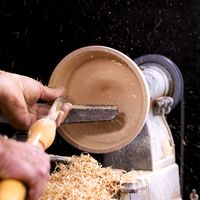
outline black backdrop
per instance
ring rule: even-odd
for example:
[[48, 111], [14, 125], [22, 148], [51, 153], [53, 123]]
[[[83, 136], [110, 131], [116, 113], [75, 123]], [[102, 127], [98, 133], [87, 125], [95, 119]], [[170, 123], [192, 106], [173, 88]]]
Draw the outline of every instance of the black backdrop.
[[[50, 0], [0, 0], [0, 69], [8, 71], [23, 74], [39, 80], [47, 84], [50, 76], [57, 63], [66, 55], [76, 49], [84, 46], [93, 45], [103, 45], [115, 48], [126, 54], [133, 59], [146, 54], [153, 53], [161, 54], [168, 57], [178, 65], [183, 75], [185, 87], [185, 117], [184, 130], [185, 134], [183, 143], [184, 145], [184, 199], [188, 199], [188, 195], [192, 188], [196, 188], [198, 193], [200, 193], [200, 183], [198, 179], [200, 178], [200, 164], [199, 160], [200, 154], [200, 119], [199, 115], [200, 107], [200, 84], [199, 79], [200, 67], [198, 64], [199, 57], [200, 39], [199, 25], [200, 21], [198, 10], [199, 6], [197, 0], [147, 0], [145, 1], [137, 0]], [[180, 103], [170, 114], [167, 118], [173, 134], [176, 146], [176, 153], [177, 163], [181, 166], [180, 138], [181, 126], [181, 107]], [[48, 151], [65, 155], [74, 152], [79, 152], [71, 147], [66, 147], [66, 143], [58, 135], [55, 142]], [[9, 129], [5, 130], [2, 127], [2, 131], [15, 131]]]

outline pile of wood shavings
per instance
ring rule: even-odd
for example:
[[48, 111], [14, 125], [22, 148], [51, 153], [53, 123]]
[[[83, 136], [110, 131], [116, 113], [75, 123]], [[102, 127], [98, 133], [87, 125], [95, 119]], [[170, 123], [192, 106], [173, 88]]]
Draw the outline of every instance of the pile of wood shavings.
[[79, 156], [74, 156], [70, 157], [70, 163], [66, 165], [61, 163], [58, 163], [55, 170], [52, 174], [45, 191], [40, 200], [113, 200], [115, 196], [119, 192], [120, 184], [120, 179], [126, 172], [122, 170], [114, 169], [108, 167], [104, 168], [92, 157], [88, 154], [83, 154]]

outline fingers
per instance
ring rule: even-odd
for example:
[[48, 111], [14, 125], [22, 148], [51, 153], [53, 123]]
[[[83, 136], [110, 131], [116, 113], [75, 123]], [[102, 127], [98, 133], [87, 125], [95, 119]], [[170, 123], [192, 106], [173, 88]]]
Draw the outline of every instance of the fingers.
[[37, 119], [43, 118], [42, 117], [47, 115], [49, 111], [50, 107], [49, 105], [45, 104], [40, 105], [40, 104], [35, 103], [34, 105], [29, 108], [29, 112], [35, 114], [33, 115], [37, 116]]
[[14, 128], [18, 130], [28, 130], [33, 123], [37, 120], [37, 115], [36, 115], [32, 113], [30, 113], [26, 110], [17, 110], [16, 108], [15, 112], [12, 112], [12, 114], [7, 110], [2, 111], [4, 112], [4, 113], [8, 118]]
[[70, 103], [65, 103], [62, 108], [62, 109], [59, 114], [56, 120], [57, 127], [59, 127], [61, 124], [65, 119], [69, 113], [72, 108], [72, 104]]
[[[35, 166], [31, 166], [34, 167], [35, 167], [35, 173], [34, 178], [33, 176], [31, 180], [29, 180], [28, 185], [29, 191], [28, 189], [27, 199], [30, 200], [38, 200], [42, 193], [45, 189], [45, 187], [49, 178], [50, 178], [50, 157], [48, 154], [44, 153], [41, 153], [43, 154], [38, 155], [37, 161]], [[42, 167], [41, 164], [38, 163], [42, 163]]]
[[46, 184], [47, 180], [46, 181], [42, 180], [40, 182], [36, 182], [32, 187], [33, 188], [29, 189], [27, 197], [28, 200], [38, 200], [41, 196], [43, 192], [45, 189]]
[[53, 88], [49, 88], [45, 86], [41, 85], [41, 92], [40, 99], [44, 100], [49, 101], [53, 100], [63, 95], [65, 90], [62, 86], [62, 88], [55, 88], [57, 89]]
[[38, 200], [40, 196], [41, 196], [45, 189], [47, 183], [50, 177], [50, 172], [47, 173], [47, 171], [44, 173], [39, 174], [38, 179], [36, 180], [34, 179], [31, 184], [30, 186], [29, 184], [29, 191], [28, 189], [27, 199], [30, 200]]
[[22, 182], [27, 186], [28, 190], [28, 200], [38, 200], [45, 188], [45, 186], [50, 176], [50, 156], [42, 150], [30, 144], [9, 139], [0, 138], [0, 143], [1, 147], [5, 150], [0, 154], [1, 156], [0, 164], [1, 168], [1, 178], [10, 178], [18, 180]]
[[[39, 119], [43, 117], [44, 116], [48, 115], [48, 114], [50, 107], [51, 106], [45, 105], [41, 105], [41, 106], [37, 104], [36, 104], [32, 106], [33, 107], [29, 109], [29, 113], [30, 112], [36, 116], [37, 116], [37, 119]], [[61, 111], [60, 111], [58, 116], [56, 120], [57, 127], [61, 126], [60, 125], [65, 119], [72, 108], [72, 104], [70, 103], [65, 103], [62, 107]]]
[[[28, 111], [26, 110], [21, 109], [21, 110], [16, 109], [16, 110], [12, 115], [8, 114], [6, 115], [9, 116], [9, 120], [11, 121], [13, 127], [19, 130], [28, 130], [35, 121], [47, 115], [49, 111], [50, 107], [51, 106], [45, 105], [39, 105], [35, 103], [34, 105], [30, 107]], [[57, 127], [61, 126], [60, 125], [64, 120], [65, 119], [72, 108], [72, 104], [70, 103], [65, 103], [62, 108], [56, 120]]]

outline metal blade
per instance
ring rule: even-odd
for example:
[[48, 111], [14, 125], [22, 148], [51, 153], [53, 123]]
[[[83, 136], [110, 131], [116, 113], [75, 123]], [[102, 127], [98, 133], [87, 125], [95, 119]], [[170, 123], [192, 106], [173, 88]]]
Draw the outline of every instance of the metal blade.
[[118, 106], [112, 105], [73, 105], [73, 107], [72, 109], [63, 123], [68, 123], [66, 124], [73, 123], [90, 122], [103, 121], [115, 119], [118, 113]]

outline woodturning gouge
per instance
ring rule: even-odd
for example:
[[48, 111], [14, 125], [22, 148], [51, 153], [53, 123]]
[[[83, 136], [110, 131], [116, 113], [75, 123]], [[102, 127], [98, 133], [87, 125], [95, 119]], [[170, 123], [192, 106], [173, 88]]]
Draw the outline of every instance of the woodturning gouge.
[[[62, 96], [54, 102], [50, 110], [48, 115], [36, 121], [31, 127], [28, 132], [28, 138], [27, 142], [33, 145], [38, 146], [38, 148], [47, 149], [53, 142], [55, 138], [56, 132], [56, 124], [55, 120], [56, 120], [58, 116], [62, 106], [66, 101]], [[65, 119], [64, 123], [71, 123], [86, 121], [95, 121], [110, 120], [114, 119], [117, 115], [117, 106], [100, 106], [96, 105], [92, 106], [82, 105], [73, 106], [71, 114]], [[0, 182], [0, 200], [24, 200], [26, 196], [26, 186], [21, 182], [17, 180], [11, 179], [5, 179]], [[1, 121], [8, 122], [8, 120], [3, 116], [1, 116]]]

